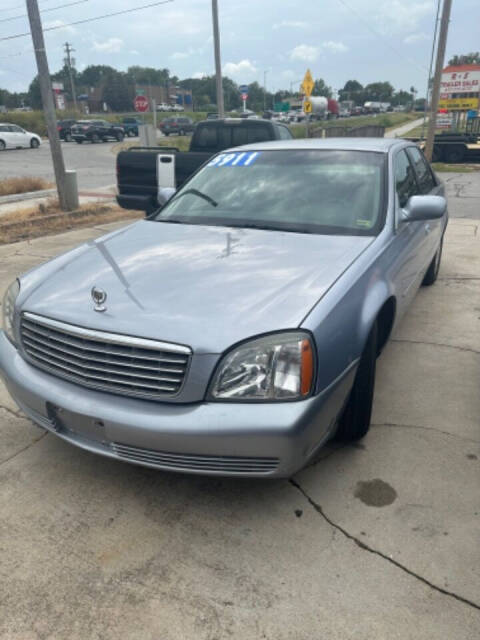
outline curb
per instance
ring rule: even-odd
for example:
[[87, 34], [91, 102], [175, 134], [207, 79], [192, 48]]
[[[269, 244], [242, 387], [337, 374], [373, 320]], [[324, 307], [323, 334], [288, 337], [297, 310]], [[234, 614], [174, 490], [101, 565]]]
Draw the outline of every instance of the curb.
[[4, 204], [12, 203], [20, 201], [34, 199], [38, 198], [47, 197], [56, 193], [56, 189], [49, 189], [47, 190], [42, 190], [30, 192], [0, 196], [0, 206]]

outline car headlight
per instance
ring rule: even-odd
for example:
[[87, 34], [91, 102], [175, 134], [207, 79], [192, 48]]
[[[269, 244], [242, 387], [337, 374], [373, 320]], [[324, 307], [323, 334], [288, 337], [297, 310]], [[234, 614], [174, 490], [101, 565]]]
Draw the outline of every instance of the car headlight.
[[210, 400], [233, 401], [279, 401], [303, 399], [311, 394], [314, 378], [314, 351], [311, 338], [308, 333], [296, 331], [270, 335], [249, 341], [235, 348], [224, 356], [218, 366], [211, 384], [209, 395]]
[[4, 296], [2, 304], [2, 322], [5, 333], [12, 343], [16, 345], [13, 328], [14, 320], [15, 303], [20, 290], [20, 285], [18, 280], [15, 280], [8, 288]]

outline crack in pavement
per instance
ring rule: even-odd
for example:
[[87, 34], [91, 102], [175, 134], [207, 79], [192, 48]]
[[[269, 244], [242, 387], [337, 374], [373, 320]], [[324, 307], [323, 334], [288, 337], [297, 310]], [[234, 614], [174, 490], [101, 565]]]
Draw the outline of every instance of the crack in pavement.
[[480, 444], [479, 440], [456, 434], [434, 427], [430, 427], [421, 425], [412, 425], [396, 423], [371, 423], [370, 427], [375, 427], [400, 428], [417, 429], [421, 430], [432, 431], [458, 439], [476, 444]]
[[453, 349], [465, 352], [470, 352], [475, 354], [480, 355], [480, 350], [474, 349], [475, 348], [464, 347], [443, 343], [434, 342], [417, 340], [409, 339], [396, 338], [392, 338], [391, 342], [403, 343], [420, 344], [428, 345], [447, 348]]
[[313, 500], [298, 482], [291, 477], [288, 482], [297, 489], [320, 516], [332, 527], [339, 531], [348, 539], [354, 542], [359, 548], [383, 559], [395, 566], [410, 576], [416, 579], [437, 592], [452, 598], [474, 609], [480, 610], [480, 605], [466, 598], [432, 583], [431, 581], [410, 569], [393, 558], [370, 546], [350, 533], [340, 525], [336, 523], [326, 514], [321, 506]]
[[0, 405], [0, 410], [3, 410], [12, 415], [18, 418], [24, 419], [28, 420], [28, 417], [24, 414], [22, 412], [14, 410], [4, 405]]
[[0, 466], [1, 466], [13, 459], [19, 455], [23, 452], [27, 450], [44, 438], [48, 433], [47, 431], [43, 432], [40, 436], [24, 447], [5, 459], [0, 461]]

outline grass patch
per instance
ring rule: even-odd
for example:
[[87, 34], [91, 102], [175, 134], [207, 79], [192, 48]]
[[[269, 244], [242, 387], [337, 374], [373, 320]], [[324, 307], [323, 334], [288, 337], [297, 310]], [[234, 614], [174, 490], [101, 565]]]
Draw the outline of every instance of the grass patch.
[[[370, 115], [320, 121], [310, 123], [310, 131], [323, 128], [328, 129], [332, 127], [340, 127], [351, 128], [372, 125], [384, 126], [386, 130], [400, 126], [418, 118], [418, 114], [414, 112], [408, 113], [390, 113], [374, 115]], [[290, 128], [295, 138], [304, 138], [306, 133], [306, 128], [304, 124], [291, 124]]]
[[480, 171], [480, 164], [475, 165], [471, 164], [451, 164], [440, 162], [432, 163], [432, 167], [436, 172], [455, 173], [467, 173], [476, 172]]
[[139, 219], [144, 217], [144, 212], [136, 211], [129, 211], [121, 208], [116, 205], [96, 203], [87, 204], [72, 212], [62, 212], [59, 208], [58, 201], [51, 199], [45, 204], [38, 205], [29, 209], [22, 209], [0, 215], [0, 245], [13, 243], [42, 236], [50, 235], [78, 228], [125, 220]]
[[0, 180], [0, 196], [12, 195], [37, 191], [45, 190], [53, 187], [52, 183], [38, 177], [13, 177]]

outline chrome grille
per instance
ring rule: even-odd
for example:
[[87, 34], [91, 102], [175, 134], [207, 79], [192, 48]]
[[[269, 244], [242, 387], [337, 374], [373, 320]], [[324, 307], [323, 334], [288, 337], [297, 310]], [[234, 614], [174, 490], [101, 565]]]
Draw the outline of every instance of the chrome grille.
[[118, 394], [154, 399], [177, 395], [182, 387], [192, 351], [186, 346], [85, 329], [25, 312], [21, 318], [21, 339], [24, 352], [31, 363], [59, 377], [73, 381], [85, 386]]
[[279, 462], [278, 458], [258, 457], [218, 456], [185, 454], [157, 451], [114, 442], [111, 446], [113, 450], [120, 458], [141, 464], [168, 469], [188, 471], [217, 472], [243, 474], [267, 474], [273, 472], [277, 467]]

